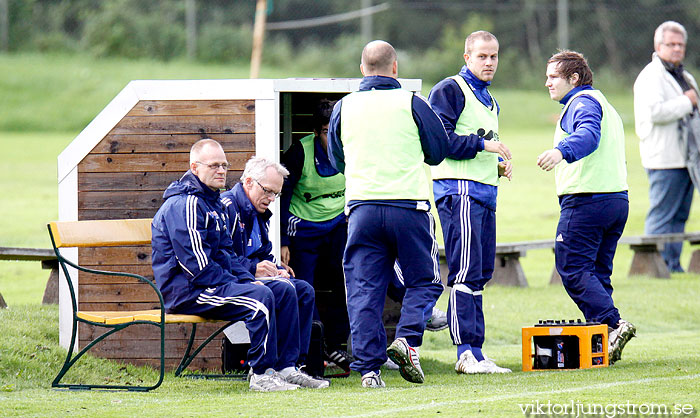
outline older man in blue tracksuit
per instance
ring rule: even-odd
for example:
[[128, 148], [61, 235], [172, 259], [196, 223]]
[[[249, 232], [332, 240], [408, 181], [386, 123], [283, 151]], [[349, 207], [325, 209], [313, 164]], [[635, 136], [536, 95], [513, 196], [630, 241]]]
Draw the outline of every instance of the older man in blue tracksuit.
[[494, 270], [496, 243], [496, 207], [499, 178], [502, 174], [511, 179], [510, 149], [498, 139], [498, 104], [487, 89], [497, 69], [499, 45], [494, 35], [485, 31], [477, 31], [466, 37], [465, 44], [465, 65], [457, 75], [444, 79], [432, 89], [429, 98], [432, 107], [442, 120], [449, 137], [449, 154], [443, 162], [432, 170], [434, 196], [443, 231], [447, 263], [449, 268], [448, 285], [452, 287], [448, 307], [448, 322], [453, 342], [457, 347], [456, 371], [464, 374], [489, 373], [508, 373], [510, 369], [500, 367], [482, 353], [485, 334], [482, 293]]
[[556, 191], [560, 201], [561, 211], [555, 242], [555, 264], [566, 290], [587, 319], [607, 324], [609, 328], [609, 360], [611, 364], [620, 359], [623, 347], [635, 334], [635, 326], [622, 319], [613, 301], [611, 277], [616, 246], [626, 224], [629, 206], [627, 189], [624, 133], [622, 120], [600, 91], [592, 88], [592, 73], [584, 56], [574, 51], [561, 51], [548, 60], [546, 86], [552, 99], [564, 105], [554, 136], [554, 148], [543, 152], [536, 161], [543, 170], [555, 170]]
[[274, 391], [296, 389], [296, 385], [287, 384], [278, 372], [287, 366], [285, 353], [278, 357], [278, 347], [288, 347], [288, 336], [283, 332], [278, 335], [278, 326], [287, 327], [289, 309], [295, 309], [295, 298], [292, 291], [275, 298], [272, 291], [254, 280], [253, 275], [232, 259], [232, 244], [228, 230], [227, 215], [219, 200], [219, 189], [225, 186], [227, 164], [224, 152], [215, 140], [205, 139], [194, 144], [190, 153], [190, 170], [166, 189], [163, 204], [154, 217], [152, 224], [152, 264], [155, 280], [163, 296], [167, 313], [197, 314], [203, 317], [245, 322], [250, 334], [251, 346], [247, 356], [253, 373], [250, 382], [250, 389], [258, 391]]
[[446, 134], [439, 119], [423, 99], [402, 88], [397, 80], [397, 62], [395, 48], [383, 41], [373, 41], [366, 45], [362, 53], [361, 70], [364, 76], [358, 92], [351, 93], [335, 105], [329, 128], [329, 153], [332, 164], [346, 176], [346, 200], [349, 213], [348, 238], [344, 256], [344, 266], [354, 361], [351, 368], [362, 373], [362, 387], [384, 387], [379, 370], [386, 360], [386, 337], [382, 321], [382, 313], [388, 285], [394, 275], [393, 266], [397, 258], [403, 271], [406, 290], [394, 341], [387, 350], [387, 354], [399, 365], [402, 377], [412, 382], [423, 383], [424, 376], [415, 347], [421, 345], [425, 325], [424, 308], [438, 298], [443, 289], [440, 279], [433, 219], [429, 212], [429, 186], [423, 163], [438, 164], [446, 153]]
[[[313, 311], [315, 300], [313, 287], [308, 283], [293, 277], [293, 270], [283, 265], [279, 265], [272, 253], [272, 244], [268, 236], [269, 220], [272, 214], [268, 207], [281, 192], [284, 176], [289, 173], [282, 165], [260, 157], [253, 157], [247, 163], [240, 182], [230, 190], [221, 194], [221, 200], [227, 212], [233, 244], [233, 259], [240, 264], [259, 280], [272, 289], [274, 294], [293, 289], [297, 303], [297, 308], [293, 314], [295, 320], [290, 322], [286, 330], [289, 334], [289, 340], [294, 342], [290, 346], [290, 350], [296, 353], [295, 363], [305, 365], [310, 343]], [[313, 378], [303, 373], [304, 380], [297, 383], [305, 387], [319, 388], [328, 386], [325, 380]]]

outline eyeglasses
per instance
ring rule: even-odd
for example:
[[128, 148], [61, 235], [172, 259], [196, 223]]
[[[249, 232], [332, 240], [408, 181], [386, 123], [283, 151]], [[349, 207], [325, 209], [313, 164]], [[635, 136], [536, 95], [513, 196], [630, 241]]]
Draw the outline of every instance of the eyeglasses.
[[226, 162], [224, 163], [204, 163], [198, 161], [194, 163], [205, 165], [209, 168], [213, 170], [217, 170], [220, 168], [224, 168], [222, 169], [227, 170], [230, 166], [230, 164]]
[[264, 194], [270, 198], [278, 198], [281, 196], [281, 192], [275, 192], [272, 190], [267, 188], [261, 184], [260, 185], [259, 181], [255, 180], [256, 183], [260, 186], [264, 193]]
[[684, 43], [663, 43], [663, 45], [667, 47], [672, 49], [677, 47], [680, 48], [684, 49], [686, 46], [686, 44]]

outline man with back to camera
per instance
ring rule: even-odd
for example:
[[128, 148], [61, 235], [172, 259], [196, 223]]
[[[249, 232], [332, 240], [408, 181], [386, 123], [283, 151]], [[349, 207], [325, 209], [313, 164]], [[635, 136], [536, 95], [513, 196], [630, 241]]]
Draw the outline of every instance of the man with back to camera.
[[[440, 279], [433, 217], [429, 212], [429, 186], [423, 163], [437, 164], [445, 157], [447, 137], [440, 120], [423, 98], [403, 89], [397, 80], [398, 68], [396, 51], [388, 42], [376, 40], [367, 44], [362, 52], [360, 69], [363, 75], [359, 90], [346, 96], [335, 105], [329, 127], [329, 154], [332, 165], [346, 176], [346, 206], [349, 213], [348, 239], [344, 255], [347, 297], [354, 361], [350, 367], [362, 374], [362, 387], [385, 387], [379, 370], [389, 356], [399, 367], [403, 378], [413, 383], [423, 383], [424, 377], [416, 347], [421, 346], [425, 325], [424, 311], [427, 305], [435, 302], [444, 289]], [[388, 286], [394, 275], [394, 262], [398, 259], [402, 269], [406, 288], [394, 342], [387, 349], [382, 313]]]
[[485, 334], [482, 293], [494, 270], [496, 243], [496, 217], [497, 189], [500, 175], [512, 179], [511, 151], [498, 138], [499, 105], [487, 89], [498, 67], [499, 43], [494, 35], [486, 31], [477, 31], [466, 37], [464, 58], [465, 64], [458, 75], [444, 79], [432, 89], [429, 98], [430, 104], [442, 120], [449, 137], [449, 155], [439, 166], [432, 168], [433, 192], [441, 223], [449, 272], [447, 285], [452, 287], [448, 307], [448, 320], [453, 344], [457, 345], [457, 361], [454, 369], [459, 373], [471, 374], [484, 373], [509, 373], [510, 369], [500, 367], [482, 353]]
[[[640, 152], [643, 166], [646, 170], [649, 181], [649, 199], [650, 205], [645, 224], [645, 234], [656, 234], [684, 232], [686, 222], [689, 216], [693, 194], [693, 186], [687, 165], [686, 146], [698, 140], [689, 126], [690, 117], [697, 117], [698, 95], [696, 82], [692, 75], [683, 69], [682, 62], [685, 56], [687, 37], [686, 29], [676, 21], [666, 21], [655, 30], [653, 59], [640, 73], [634, 85], [635, 130], [640, 139]], [[662, 255], [670, 272], [684, 272], [679, 262], [683, 242], [666, 243]]]
[[[317, 104], [313, 113], [314, 133], [294, 142], [282, 157], [282, 164], [291, 172], [285, 179], [281, 199], [281, 261], [293, 268], [299, 278], [314, 284], [321, 280], [332, 290], [323, 319], [327, 359], [349, 372], [349, 366], [353, 359], [340, 347], [348, 341], [349, 331], [342, 260], [347, 237], [347, 218], [344, 212], [345, 200], [345, 177], [331, 165], [327, 152], [329, 120], [335, 103], [323, 98]], [[426, 330], [437, 331], [447, 328], [446, 314], [431, 303], [425, 308]], [[388, 297], [401, 304], [405, 293], [402, 271], [396, 262], [395, 267], [396, 277], [389, 286]], [[314, 320], [320, 320], [318, 310], [314, 309]]]
[[[152, 220], [152, 264], [155, 280], [163, 296], [166, 312], [198, 315], [208, 318], [245, 321], [252, 342], [248, 357], [252, 372], [249, 388], [256, 391], [278, 391], [296, 389], [297, 385], [287, 383], [279, 374], [280, 364], [277, 351], [278, 346], [287, 346], [285, 333], [278, 335], [278, 326], [287, 326], [285, 317], [295, 301], [289, 297], [275, 299], [273, 293], [231, 258], [232, 245], [227, 226], [227, 215], [219, 201], [219, 190], [225, 186], [228, 163], [219, 143], [211, 139], [202, 139], [193, 145], [190, 152], [190, 170], [166, 189], [163, 204]], [[283, 314], [278, 322], [275, 311]]]
[[268, 236], [269, 220], [272, 214], [268, 207], [280, 194], [284, 178], [289, 173], [284, 167], [277, 163], [264, 158], [255, 156], [247, 161], [241, 180], [232, 189], [221, 194], [221, 201], [227, 213], [233, 249], [232, 259], [272, 290], [276, 299], [289, 292], [293, 295], [295, 308], [287, 314], [288, 324], [283, 330], [280, 324], [279, 333], [287, 333], [288, 347], [280, 347], [280, 356], [284, 356], [285, 362], [284, 367], [279, 370], [280, 375], [288, 382], [304, 387], [320, 389], [330, 386], [328, 381], [310, 376], [303, 370], [310, 345], [313, 310], [315, 301], [313, 286], [308, 283], [293, 277], [294, 271], [284, 264], [278, 265], [272, 253], [272, 244]]
[[554, 136], [554, 148], [543, 152], [537, 159], [537, 165], [546, 171], [554, 170], [556, 188], [561, 210], [555, 241], [555, 265], [567, 292], [588, 320], [608, 324], [609, 363], [613, 364], [620, 359], [623, 348], [636, 332], [634, 325], [622, 319], [612, 299], [613, 288], [611, 282], [614, 254], [627, 220], [629, 207], [623, 123], [617, 112], [601, 92], [592, 87], [593, 75], [584, 56], [577, 52], [565, 50], [554, 55], [548, 60], [545, 86], [549, 89], [550, 98], [564, 105]]

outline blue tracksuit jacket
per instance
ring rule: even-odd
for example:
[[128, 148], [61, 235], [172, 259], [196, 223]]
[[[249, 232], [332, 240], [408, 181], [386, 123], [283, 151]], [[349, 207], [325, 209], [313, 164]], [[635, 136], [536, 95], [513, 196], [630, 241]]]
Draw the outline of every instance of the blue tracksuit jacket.
[[224, 284], [233, 281], [242, 283], [251, 282], [255, 279], [246, 268], [232, 261], [233, 248], [228, 229], [227, 215], [219, 200], [219, 191], [213, 191], [205, 185], [189, 170], [181, 179], [172, 183], [165, 191], [163, 197], [165, 201], [154, 217], [152, 225], [152, 265], [156, 282], [163, 295], [166, 309], [171, 312], [184, 302], [195, 300], [204, 289]]

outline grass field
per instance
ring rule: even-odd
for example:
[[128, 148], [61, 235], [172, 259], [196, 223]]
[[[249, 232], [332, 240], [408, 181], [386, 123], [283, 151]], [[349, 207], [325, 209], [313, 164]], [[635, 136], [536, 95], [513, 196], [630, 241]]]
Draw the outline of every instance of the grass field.
[[[407, 384], [396, 372], [385, 372], [386, 390], [362, 390], [356, 374], [347, 379], [335, 379], [330, 389], [276, 394], [250, 393], [243, 382], [195, 381], [167, 376], [162, 387], [150, 393], [52, 391], [49, 384], [60, 367], [65, 352], [58, 346], [57, 307], [39, 305], [48, 274], [36, 263], [0, 262], [0, 291], [11, 308], [0, 311], [0, 416], [153, 416], [521, 416], [528, 404], [599, 404], [607, 408], [620, 404], [666, 406], [671, 413], [677, 407], [700, 408], [700, 330], [697, 324], [700, 276], [692, 274], [674, 274], [671, 280], [626, 277], [632, 251], [622, 246], [615, 259], [615, 300], [624, 317], [638, 326], [638, 338], [632, 340], [619, 363], [607, 369], [559, 372], [521, 373], [520, 328], [543, 318], [577, 318], [581, 315], [561, 287], [547, 285], [553, 264], [552, 251], [531, 251], [521, 260], [531, 287], [525, 288], [488, 287], [484, 297], [487, 328], [486, 353], [515, 372], [506, 376], [467, 376], [454, 374], [455, 351], [446, 332], [427, 334], [421, 353], [427, 381], [422, 385]], [[114, 60], [95, 62], [82, 58], [0, 55], [0, 70], [5, 76], [0, 81], [0, 187], [0, 246], [50, 247], [44, 224], [57, 216], [56, 156], [131, 78], [231, 78], [247, 76], [247, 68], [210, 67], [183, 63], [128, 62]], [[543, 86], [532, 92], [494, 90], [502, 108], [501, 137], [514, 154], [514, 180], [500, 186], [498, 217], [498, 242], [551, 238], [559, 215], [551, 173], [543, 173], [534, 165], [537, 154], [551, 146], [553, 125], [560, 107], [549, 100]], [[630, 192], [630, 215], [625, 234], [641, 234], [647, 205], [647, 180], [640, 164], [629, 93], [614, 92], [609, 98], [624, 118], [627, 130], [627, 152]], [[157, 375], [150, 369], [128, 367], [100, 359], [90, 358], [67, 378], [125, 382], [154, 381]], [[695, 204], [687, 229], [700, 231], [700, 211]], [[289, 76], [269, 69], [265, 76]], [[686, 248], [682, 262], [687, 265], [690, 249]], [[297, 76], [319, 76], [315, 74], [293, 74]]]

